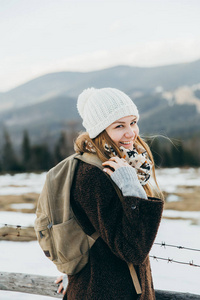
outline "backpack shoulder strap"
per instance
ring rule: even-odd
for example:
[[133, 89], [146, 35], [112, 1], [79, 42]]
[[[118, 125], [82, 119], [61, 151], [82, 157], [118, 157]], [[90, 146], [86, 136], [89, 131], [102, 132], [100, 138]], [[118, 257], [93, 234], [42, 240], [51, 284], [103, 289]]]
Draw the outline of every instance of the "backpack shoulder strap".
[[62, 161], [53, 168], [47, 173], [46, 180], [48, 195], [48, 201], [52, 224], [58, 224], [70, 219], [73, 214], [70, 204], [70, 191], [77, 163], [77, 160], [75, 160], [76, 154], [73, 154]]
[[[84, 153], [81, 155], [77, 155], [75, 158], [80, 160], [84, 162], [95, 166], [102, 170], [103, 170], [102, 162], [96, 154], [90, 153]], [[140, 283], [135, 269], [132, 263], [128, 264], [128, 265], [132, 280], [137, 294], [141, 294], [142, 292]], [[124, 201], [123, 198], [121, 191], [118, 187], [113, 181], [107, 173], [104, 174], [109, 178], [109, 179], [113, 186], [121, 202]]]
[[82, 154], [78, 154], [77, 153], [76, 158], [82, 161], [98, 167], [98, 168], [103, 169], [102, 163], [98, 156], [96, 154], [90, 153], [86, 153], [86, 152]]
[[[90, 153], [84, 153], [81, 155], [77, 155], [76, 158], [84, 162], [95, 166], [102, 170], [103, 170], [102, 162], [96, 154]], [[123, 197], [121, 191], [118, 187], [110, 177], [111, 176], [106, 173], [104, 171], [104, 173], [107, 177], [113, 186], [121, 202], [122, 200], [123, 202]]]

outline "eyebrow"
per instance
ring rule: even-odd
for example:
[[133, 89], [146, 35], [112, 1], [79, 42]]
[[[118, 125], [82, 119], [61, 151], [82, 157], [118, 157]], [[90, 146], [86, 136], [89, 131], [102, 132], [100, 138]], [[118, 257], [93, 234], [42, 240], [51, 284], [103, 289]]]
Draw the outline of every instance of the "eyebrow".
[[[127, 122], [120, 121], [116, 121], [111, 124], [114, 124], [118, 123], [123, 124]], [[135, 118], [132, 119], [131, 122], [137, 120], [136, 116]]]

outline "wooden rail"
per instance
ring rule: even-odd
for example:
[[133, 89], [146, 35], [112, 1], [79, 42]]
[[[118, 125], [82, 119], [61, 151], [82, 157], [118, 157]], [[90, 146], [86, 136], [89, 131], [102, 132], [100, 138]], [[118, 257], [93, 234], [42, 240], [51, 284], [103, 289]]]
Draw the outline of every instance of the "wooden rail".
[[[31, 294], [43, 295], [56, 298], [62, 298], [62, 294], [57, 294], [58, 285], [54, 283], [56, 278], [54, 277], [45, 276], [28, 274], [22, 273], [18, 273], [0, 272], [0, 290], [4, 290], [17, 292], [21, 292]], [[195, 300], [200, 299], [200, 295], [185, 293], [166, 291], [160, 290], [156, 290], [156, 300]]]

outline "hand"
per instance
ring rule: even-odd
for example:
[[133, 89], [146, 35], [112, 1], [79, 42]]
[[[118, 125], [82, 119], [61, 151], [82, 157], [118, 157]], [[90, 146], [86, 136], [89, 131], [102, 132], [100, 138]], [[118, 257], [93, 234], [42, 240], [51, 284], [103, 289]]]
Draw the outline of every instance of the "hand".
[[57, 293], [61, 293], [62, 291], [63, 296], [66, 292], [67, 284], [67, 275], [62, 275], [56, 279], [55, 283], [59, 284], [60, 283], [59, 287], [58, 288]]
[[112, 157], [107, 161], [103, 163], [102, 164], [104, 168], [103, 171], [110, 175], [116, 170], [121, 167], [128, 166], [129, 166], [129, 165], [125, 159], [124, 158], [120, 158], [116, 156], [114, 157]]

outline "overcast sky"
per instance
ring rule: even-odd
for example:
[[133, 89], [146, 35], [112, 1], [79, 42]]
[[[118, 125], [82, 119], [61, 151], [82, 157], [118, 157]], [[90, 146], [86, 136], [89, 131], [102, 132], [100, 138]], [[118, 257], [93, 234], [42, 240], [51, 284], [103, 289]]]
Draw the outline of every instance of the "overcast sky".
[[136, 66], [154, 66], [193, 61], [200, 58], [200, 0], [105, 0], [0, 0], [0, 91], [6, 91], [29, 80], [50, 72], [65, 71], [90, 71], [121, 64]]

